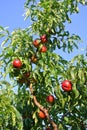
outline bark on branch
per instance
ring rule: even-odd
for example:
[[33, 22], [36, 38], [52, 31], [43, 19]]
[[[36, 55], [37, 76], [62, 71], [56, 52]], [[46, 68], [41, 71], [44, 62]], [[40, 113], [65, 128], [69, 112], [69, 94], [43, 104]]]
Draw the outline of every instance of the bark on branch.
[[44, 105], [43, 107], [37, 100], [36, 97], [33, 92], [33, 87], [31, 83], [30, 85], [30, 89], [29, 87], [31, 94], [32, 94], [35, 105], [42, 111], [44, 112], [49, 122], [52, 126], [54, 130], [59, 130], [56, 123], [51, 119], [48, 111], [45, 107], [44, 109]]

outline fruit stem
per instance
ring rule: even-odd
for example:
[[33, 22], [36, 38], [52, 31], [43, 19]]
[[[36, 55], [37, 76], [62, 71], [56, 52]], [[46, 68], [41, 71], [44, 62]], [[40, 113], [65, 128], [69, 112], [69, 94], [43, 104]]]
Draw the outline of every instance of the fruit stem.
[[57, 124], [55, 124], [55, 122], [51, 119], [47, 109], [45, 107], [44, 109], [44, 105], [43, 107], [37, 100], [36, 97], [33, 92], [34, 92], [33, 89], [32, 84], [31, 82], [29, 89], [33, 97], [34, 102], [37, 107], [42, 111], [44, 112], [50, 124], [53, 126], [54, 130], [59, 130], [57, 126]]

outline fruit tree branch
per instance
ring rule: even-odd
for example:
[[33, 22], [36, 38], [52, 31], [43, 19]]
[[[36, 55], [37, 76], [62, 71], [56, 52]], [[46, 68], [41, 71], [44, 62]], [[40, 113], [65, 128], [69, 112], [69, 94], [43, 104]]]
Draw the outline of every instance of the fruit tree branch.
[[44, 112], [50, 124], [53, 126], [54, 130], [59, 130], [57, 126], [57, 124], [55, 124], [55, 122], [51, 119], [47, 109], [42, 106], [37, 100], [35, 95], [34, 94], [32, 84], [30, 84], [30, 89], [29, 87], [31, 94], [32, 94], [35, 105], [42, 111]]

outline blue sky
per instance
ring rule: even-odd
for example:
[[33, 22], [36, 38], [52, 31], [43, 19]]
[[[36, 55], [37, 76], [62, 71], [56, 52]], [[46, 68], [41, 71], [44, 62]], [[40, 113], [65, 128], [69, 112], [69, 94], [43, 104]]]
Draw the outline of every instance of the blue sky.
[[[14, 1], [10, 0], [6, 1], [7, 0], [1, 0], [0, 5], [0, 25], [4, 27], [9, 26], [9, 30], [12, 31], [17, 28], [21, 27], [22, 28], [26, 28], [29, 24], [29, 20], [25, 21], [24, 20], [23, 13], [24, 15], [24, 2], [27, 0], [12, 0]], [[79, 10], [80, 10], [79, 14], [74, 14], [71, 16], [72, 22], [72, 24], [67, 25], [67, 29], [72, 33], [78, 34], [82, 39], [83, 41], [84, 42], [79, 45], [79, 48], [81, 49], [78, 50], [75, 49], [73, 53], [69, 54], [65, 53], [67, 54], [57, 51], [57, 53], [62, 55], [63, 57], [67, 59], [71, 59], [71, 58], [79, 53], [83, 53], [86, 51], [81, 51], [82, 48], [85, 48], [87, 45], [87, 6], [83, 6], [79, 5]]]

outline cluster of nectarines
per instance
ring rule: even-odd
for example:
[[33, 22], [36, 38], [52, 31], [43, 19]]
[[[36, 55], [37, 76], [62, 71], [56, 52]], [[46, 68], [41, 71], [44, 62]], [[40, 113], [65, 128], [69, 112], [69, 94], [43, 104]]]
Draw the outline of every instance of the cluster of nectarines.
[[[64, 80], [62, 83], [62, 89], [66, 92], [68, 92], [72, 90], [72, 85], [71, 81], [67, 80]], [[49, 103], [53, 103], [55, 100], [54, 96], [52, 95], [50, 95], [46, 97], [46, 101]], [[46, 116], [44, 112], [42, 111], [39, 112], [39, 117], [44, 119], [45, 117], [46, 119]]]
[[[37, 48], [38, 48], [39, 52], [44, 53], [48, 50], [47, 49], [46, 45], [44, 45], [47, 41], [47, 35], [45, 34], [41, 36], [40, 35], [40, 39], [37, 39], [33, 41], [32, 45]], [[23, 65], [22, 61], [18, 58], [17, 58], [15, 59], [14, 59], [12, 64], [14, 68], [19, 69], [21, 69]], [[23, 74], [22, 79], [21, 81], [21, 78], [19, 82], [22, 82], [20, 81], [25, 82], [26, 81], [26, 77], [27, 79], [30, 75], [30, 72], [25, 72], [27, 73]], [[30, 59], [31, 63], [36, 63], [37, 61], [37, 57], [35, 53], [34, 55], [32, 55]]]
[[[47, 51], [47, 47], [44, 45], [41, 44], [45, 44], [47, 42], [47, 38], [46, 34], [43, 35], [39, 38], [41, 39], [37, 39], [33, 41], [33, 45], [37, 48], [41, 45], [42, 45], [40, 49], [40, 52], [46, 52]], [[17, 68], [21, 68], [22, 67], [22, 63], [19, 59], [15, 59], [13, 62], [13, 67]], [[36, 62], [37, 58], [36, 59], [36, 55], [33, 55], [31, 58], [32, 63], [33, 62]]]
[[[72, 89], [72, 82], [69, 80], [65, 80], [62, 82], [62, 86], [61, 86], [64, 91], [67, 92], [71, 91]], [[46, 101], [51, 104], [54, 103], [55, 99], [53, 95], [50, 95], [46, 97]], [[45, 119], [46, 117], [45, 113], [41, 110], [40, 110], [38, 114], [41, 119]], [[51, 127], [47, 127], [46, 130], [51, 130]]]
[[47, 38], [46, 34], [43, 35], [39, 38], [41, 39], [37, 39], [33, 41], [33, 45], [37, 48], [41, 47], [40, 48], [40, 52], [44, 53], [48, 50], [47, 49], [46, 45], [42, 45], [45, 44], [47, 42]]

